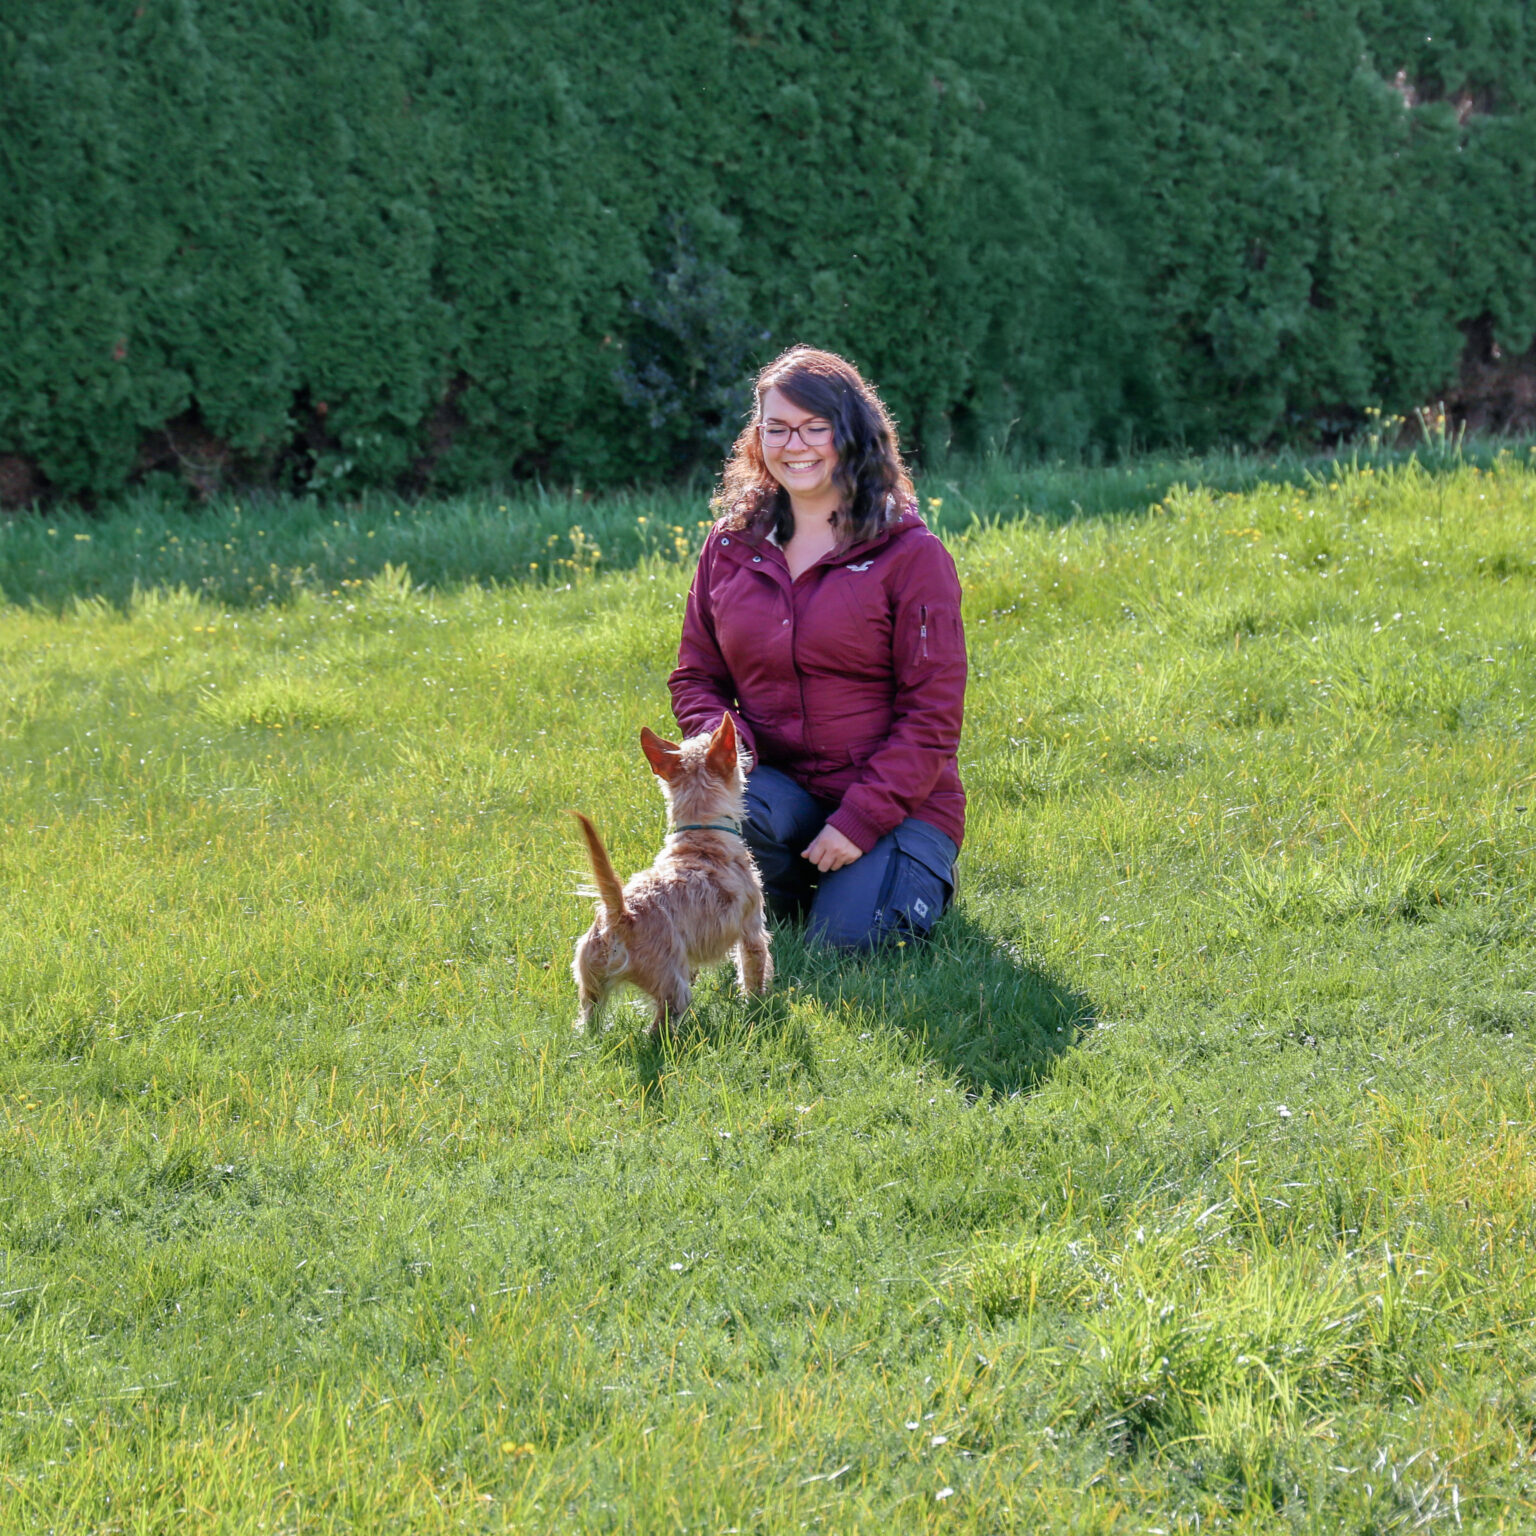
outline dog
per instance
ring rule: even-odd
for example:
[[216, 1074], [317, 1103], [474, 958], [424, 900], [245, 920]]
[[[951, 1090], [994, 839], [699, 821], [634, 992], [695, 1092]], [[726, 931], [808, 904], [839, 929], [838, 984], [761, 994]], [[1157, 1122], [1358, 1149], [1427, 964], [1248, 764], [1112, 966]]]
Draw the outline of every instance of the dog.
[[670, 830], [656, 861], [621, 885], [597, 830], [586, 816], [573, 810], [585, 836], [598, 898], [595, 921], [575, 947], [572, 969], [579, 997], [578, 1034], [590, 1025], [617, 984], [628, 981], [649, 995], [656, 1011], [645, 1033], [653, 1038], [669, 1032], [689, 1005], [696, 969], [734, 954], [738, 984], [744, 996], [767, 992], [773, 971], [760, 876], [742, 836], [745, 775], [734, 718], [727, 712], [716, 730], [675, 744], [642, 727], [641, 746], [668, 804]]

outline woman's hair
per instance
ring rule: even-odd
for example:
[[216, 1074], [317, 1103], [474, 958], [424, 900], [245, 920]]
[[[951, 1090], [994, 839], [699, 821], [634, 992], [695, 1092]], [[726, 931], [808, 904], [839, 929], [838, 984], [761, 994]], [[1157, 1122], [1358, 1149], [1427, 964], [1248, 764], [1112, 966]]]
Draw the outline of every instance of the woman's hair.
[[770, 388], [778, 388], [793, 404], [831, 422], [838, 461], [833, 480], [842, 502], [832, 521], [842, 547], [865, 541], [915, 504], [914, 488], [900, 455], [895, 427], [880, 398], [852, 364], [834, 353], [796, 345], [761, 370], [755, 381], [753, 415], [736, 440], [711, 503], [719, 526], [738, 530], [768, 517], [774, 537], [783, 543], [792, 535], [794, 526], [789, 495], [768, 472], [759, 435], [763, 397]]

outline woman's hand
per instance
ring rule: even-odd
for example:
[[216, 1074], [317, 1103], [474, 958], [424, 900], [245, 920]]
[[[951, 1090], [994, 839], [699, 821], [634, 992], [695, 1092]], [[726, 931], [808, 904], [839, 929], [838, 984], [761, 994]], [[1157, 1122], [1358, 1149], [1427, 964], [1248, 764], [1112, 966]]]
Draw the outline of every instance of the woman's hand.
[[862, 850], [844, 835], [829, 825], [825, 825], [803, 852], [801, 856], [811, 862], [823, 873], [831, 872], [852, 863], [862, 856]]

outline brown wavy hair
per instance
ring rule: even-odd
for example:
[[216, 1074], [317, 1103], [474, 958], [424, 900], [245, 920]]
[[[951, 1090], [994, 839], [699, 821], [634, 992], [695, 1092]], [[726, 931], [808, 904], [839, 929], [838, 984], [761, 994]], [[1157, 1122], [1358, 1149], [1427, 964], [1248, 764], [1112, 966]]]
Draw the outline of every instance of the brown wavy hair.
[[861, 543], [916, 506], [915, 490], [900, 454], [896, 429], [881, 399], [850, 362], [835, 354], [798, 344], [764, 367], [754, 382], [754, 413], [736, 440], [711, 501], [718, 526], [738, 531], [765, 520], [781, 544], [793, 535], [794, 523], [789, 493], [771, 476], [764, 460], [759, 432], [764, 394], [776, 386], [793, 404], [831, 422], [838, 460], [833, 479], [842, 501], [832, 520], [842, 548]]

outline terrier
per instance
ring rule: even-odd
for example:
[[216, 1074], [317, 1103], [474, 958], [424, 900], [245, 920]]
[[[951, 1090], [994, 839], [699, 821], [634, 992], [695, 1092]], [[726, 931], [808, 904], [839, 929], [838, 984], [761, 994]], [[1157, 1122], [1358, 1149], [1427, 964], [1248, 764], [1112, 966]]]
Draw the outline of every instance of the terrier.
[[738, 984], [743, 994], [765, 993], [773, 973], [760, 876], [743, 839], [744, 775], [734, 719], [728, 712], [712, 734], [701, 734], [675, 745], [643, 727], [640, 742], [668, 805], [670, 830], [654, 863], [621, 886], [598, 832], [587, 817], [573, 810], [585, 834], [599, 900], [593, 926], [576, 944], [572, 968], [581, 1004], [574, 1030], [585, 1031], [617, 984], [628, 981], [652, 997], [655, 1011], [646, 1035], [665, 1034], [688, 1007], [696, 969], [734, 954]]

